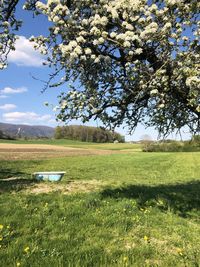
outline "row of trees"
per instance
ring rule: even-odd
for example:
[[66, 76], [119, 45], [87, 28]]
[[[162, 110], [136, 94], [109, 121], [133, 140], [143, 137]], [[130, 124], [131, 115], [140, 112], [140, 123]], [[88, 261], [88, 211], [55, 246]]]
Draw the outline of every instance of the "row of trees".
[[1, 129], [0, 132], [0, 139], [12, 139], [12, 137], [7, 134], [5, 134]]
[[59, 127], [61, 126], [56, 127], [55, 132], [55, 138], [58, 139], [66, 139], [77, 140], [87, 142], [91, 142], [102, 143], [118, 141], [119, 142], [124, 142], [125, 140], [123, 136], [118, 133], [109, 131], [102, 128], [84, 126], [76, 125], [70, 125], [72, 126], [67, 126]]
[[4, 139], [5, 137], [4, 133], [0, 130], [0, 139]]

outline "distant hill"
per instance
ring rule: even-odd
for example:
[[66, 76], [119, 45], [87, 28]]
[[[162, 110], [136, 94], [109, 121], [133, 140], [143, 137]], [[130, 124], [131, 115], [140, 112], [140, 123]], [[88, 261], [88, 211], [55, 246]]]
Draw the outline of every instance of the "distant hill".
[[51, 127], [45, 126], [35, 126], [25, 125], [19, 124], [19, 125], [4, 123], [0, 123], [0, 134], [1, 138], [50, 138], [54, 137], [54, 133], [55, 129]]

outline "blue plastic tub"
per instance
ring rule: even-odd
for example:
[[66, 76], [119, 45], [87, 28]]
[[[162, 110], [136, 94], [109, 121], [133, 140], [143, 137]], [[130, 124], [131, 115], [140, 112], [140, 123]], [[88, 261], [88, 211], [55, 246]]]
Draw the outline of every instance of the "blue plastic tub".
[[34, 176], [37, 180], [42, 181], [60, 181], [66, 172], [58, 171], [54, 171], [56, 172], [37, 172], [33, 173]]

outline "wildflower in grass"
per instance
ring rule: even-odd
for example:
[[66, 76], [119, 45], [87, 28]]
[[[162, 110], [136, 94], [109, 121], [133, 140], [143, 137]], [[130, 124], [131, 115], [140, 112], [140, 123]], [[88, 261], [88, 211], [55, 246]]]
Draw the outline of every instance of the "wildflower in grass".
[[28, 253], [30, 252], [30, 248], [28, 246], [24, 248], [24, 252], [27, 253]]
[[183, 249], [179, 248], [177, 248], [177, 253], [181, 256], [183, 256]]
[[4, 229], [3, 228], [3, 225], [1, 223], [0, 225], [0, 230]]
[[125, 263], [128, 259], [128, 257], [124, 257], [123, 260]]
[[159, 206], [163, 206], [164, 205], [164, 201], [162, 199], [158, 199], [157, 204]]
[[48, 203], [46, 202], [44, 206], [45, 208], [48, 207]]
[[10, 226], [8, 224], [6, 228], [9, 229], [10, 229]]
[[22, 264], [19, 262], [17, 262], [16, 265], [18, 267]]
[[3, 239], [3, 236], [0, 236], [0, 241], [4, 240]]
[[147, 242], [151, 241], [150, 240], [150, 238], [149, 237], [145, 235], [143, 239]]

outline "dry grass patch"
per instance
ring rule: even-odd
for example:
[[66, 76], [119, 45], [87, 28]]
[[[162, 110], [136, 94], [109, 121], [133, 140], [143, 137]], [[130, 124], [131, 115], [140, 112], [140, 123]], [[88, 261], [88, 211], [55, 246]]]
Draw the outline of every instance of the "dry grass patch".
[[64, 194], [85, 193], [93, 191], [96, 191], [102, 188], [104, 184], [103, 183], [102, 181], [93, 180], [87, 181], [81, 180], [83, 181], [69, 181], [68, 183], [64, 184], [55, 183], [47, 182], [41, 182], [32, 186], [24, 191], [27, 193], [32, 194], [42, 194], [46, 193], [59, 192], [63, 194]]
[[11, 178], [1, 179], [0, 182], [0, 194], [4, 193], [5, 192], [11, 192], [15, 194], [15, 193], [20, 191], [21, 192], [27, 194], [46, 194], [56, 192], [63, 194], [64, 194], [87, 193], [97, 191], [103, 188], [106, 184], [105, 182], [99, 181], [94, 179], [92, 180], [72, 180], [64, 183], [60, 182], [41, 181], [41, 182], [34, 179], [27, 179], [19, 177], [9, 177]]

